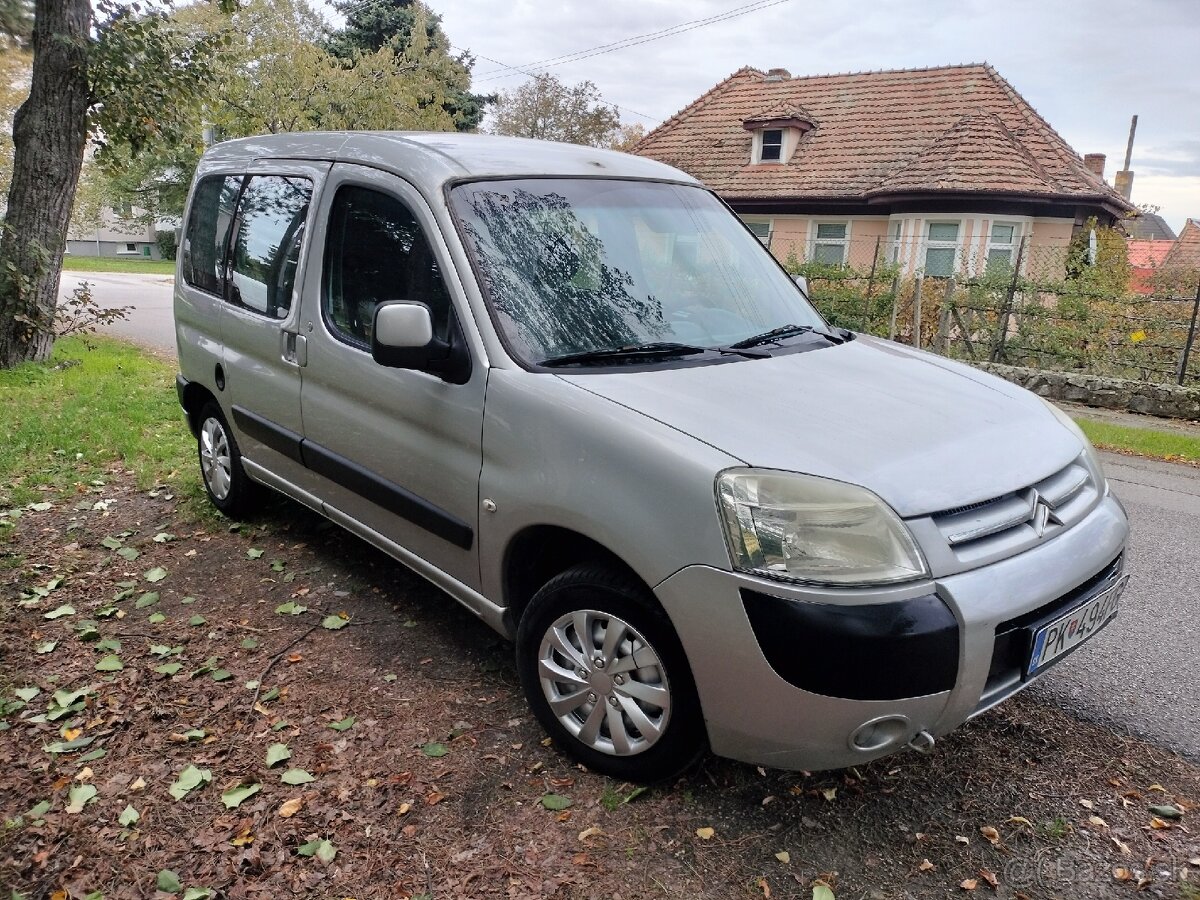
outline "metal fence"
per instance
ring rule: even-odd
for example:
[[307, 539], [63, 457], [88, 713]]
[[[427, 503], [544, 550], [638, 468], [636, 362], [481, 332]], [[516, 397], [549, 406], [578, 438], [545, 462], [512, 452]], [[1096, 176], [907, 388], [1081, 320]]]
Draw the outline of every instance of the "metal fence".
[[972, 257], [960, 249], [949, 274], [928, 275], [923, 269], [890, 260], [886, 242], [855, 248], [856, 264], [841, 264], [791, 257], [787, 266], [808, 278], [810, 297], [833, 324], [893, 339], [967, 361], [989, 361], [1049, 370], [1113, 376], [1149, 382], [1200, 385], [1200, 349], [1197, 334], [1200, 315], [1200, 273], [1178, 271], [1156, 281], [1153, 294], [1133, 293], [1129, 265], [1097, 258], [1094, 249], [1016, 247], [1008, 258], [995, 254]]

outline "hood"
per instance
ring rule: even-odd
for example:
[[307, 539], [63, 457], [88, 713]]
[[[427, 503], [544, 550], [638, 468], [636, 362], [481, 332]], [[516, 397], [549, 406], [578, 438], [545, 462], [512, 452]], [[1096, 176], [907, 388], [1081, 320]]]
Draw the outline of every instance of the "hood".
[[846, 344], [754, 360], [636, 372], [608, 371], [557, 376], [570, 383], [661, 422], [743, 461], [748, 466], [800, 472], [862, 485], [878, 494], [903, 517], [922, 515], [993, 498], [1048, 477], [1079, 455], [1083, 446], [1032, 393], [968, 366], [878, 339], [861, 337]]

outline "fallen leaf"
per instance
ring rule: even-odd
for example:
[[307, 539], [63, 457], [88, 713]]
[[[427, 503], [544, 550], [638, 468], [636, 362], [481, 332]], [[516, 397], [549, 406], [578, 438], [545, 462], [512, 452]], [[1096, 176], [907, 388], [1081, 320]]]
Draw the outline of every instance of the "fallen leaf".
[[221, 796], [222, 801], [227, 809], [233, 809], [238, 807], [243, 802], [250, 797], [258, 793], [261, 789], [261, 784], [257, 783], [245, 783], [238, 785], [223, 792]]
[[831, 802], [836, 799], [837, 789], [836, 787], [821, 789], [821, 793], [825, 800]]
[[1130, 869], [1123, 867], [1118, 867], [1113, 869], [1113, 876], [1115, 880], [1123, 882], [1132, 880], [1134, 876]]
[[696, 829], [696, 836], [702, 840], [711, 840], [715, 835], [715, 830], [711, 827], [701, 827]]
[[993, 872], [986, 868], [981, 868], [978, 874], [993, 890], [997, 890], [999, 886], [999, 882], [998, 878]]
[[298, 855], [308, 857], [316, 856], [320, 860], [325, 863], [331, 862], [336, 854], [336, 849], [328, 840], [320, 839], [315, 839], [297, 848]]
[[1152, 791], [1163, 793], [1167, 793], [1166, 789], [1161, 785], [1156, 783], [1149, 786], [1147, 790]]
[[919, 871], [929, 871], [935, 868], [935, 866], [928, 858], [924, 858], [918, 866]]
[[306, 611], [308, 607], [297, 604], [290, 600], [276, 607], [275, 613], [283, 615], [298, 615]]
[[75, 614], [75, 610], [73, 606], [69, 604], [65, 604], [43, 615], [44, 619], [52, 620], [66, 616]]
[[205, 887], [195, 887], [194, 886], [186, 889], [181, 900], [210, 900], [213, 896], [213, 889]]
[[90, 766], [86, 766], [78, 773], [77, 773], [74, 780], [81, 782], [88, 782], [94, 777], [94, 773]]
[[584, 842], [590, 838], [604, 835], [604, 832], [598, 826], [592, 826], [578, 833], [577, 839], [581, 842]]
[[758, 879], [757, 885], [762, 892], [764, 898], [770, 898], [771, 894], [771, 890], [765, 876]]
[[957, 842], [965, 845], [969, 845], [970, 841], [968, 837], [960, 835], [956, 835], [954, 838], [955, 842]]
[[790, 864], [790, 852], [786, 851], [781, 851], [775, 854], [775, 858], [784, 865]]
[[343, 628], [348, 624], [348, 620], [337, 615], [329, 615], [322, 619], [321, 624], [323, 628], [330, 630], [337, 630]]
[[1129, 846], [1118, 838], [1114, 836], [1110, 838], [1121, 853], [1126, 856], [1132, 856], [1132, 852]]
[[1156, 805], [1149, 808], [1151, 813], [1163, 819], [1178, 820], [1185, 814], [1183, 810], [1173, 805]]
[[[446, 796], [442, 792], [435, 790], [429, 793], [424, 799], [425, 804], [428, 806], [434, 806], [443, 800]], [[554, 807], [546, 807], [549, 808], [556, 808]]]
[[243, 847], [253, 843], [255, 838], [251, 831], [251, 826], [247, 825], [239, 831], [237, 835], [229, 841], [232, 845], [238, 847]]
[[95, 665], [95, 670], [103, 672], [113, 672], [122, 670], [124, 667], [120, 657], [115, 654], [110, 654], [101, 658]]
[[293, 786], [299, 785], [311, 782], [315, 780], [314, 776], [302, 769], [291, 769], [284, 772], [281, 777], [281, 781], [285, 784]]
[[1168, 822], [1156, 816], [1152, 816], [1150, 823], [1150, 828], [1157, 830], [1164, 830], [1169, 829], [1173, 826]]
[[976, 890], [978, 883], [977, 879], [970, 878], [962, 880], [959, 885], [960, 888], [967, 891], [972, 891]]
[[291, 758], [291, 751], [285, 743], [274, 743], [268, 748], [265, 759], [265, 763], [268, 768], [272, 768], [279, 763]]
[[140, 815], [136, 809], [131, 805], [127, 805], [118, 817], [118, 823], [124, 827], [128, 827], [137, 823], [140, 819]]
[[187, 623], [189, 626], [196, 627], [207, 624], [207, 620], [202, 616], [197, 614], [190, 617]]
[[993, 845], [999, 844], [1001, 837], [997, 829], [992, 826], [982, 826], [980, 829], [981, 834]]
[[340, 732], [344, 732], [353, 726], [356, 721], [355, 717], [351, 716], [339, 721], [329, 723], [329, 727], [334, 730]]
[[182, 886], [176, 873], [170, 870], [164, 870], [158, 872], [156, 883], [158, 890], [168, 893], [175, 894], [182, 890]]
[[1089, 816], [1088, 823], [1096, 827], [1105, 828], [1109, 827], [1106, 821], [1102, 818], [1095, 815]]
[[541, 803], [545, 809], [553, 811], [560, 811], [572, 806], [574, 801], [569, 796], [552, 793], [547, 793], [541, 797]]
[[1020, 816], [1011, 816], [1008, 821], [1010, 823], [1020, 825], [1031, 828], [1033, 827], [1031, 822], [1026, 817]]
[[246, 553], [247, 558], [252, 560], [261, 558], [264, 554], [263, 550], [255, 548], [249, 548]]
[[183, 799], [192, 791], [210, 782], [212, 777], [211, 770], [198, 768], [190, 764], [180, 772], [176, 780], [167, 790], [176, 801]]
[[422, 748], [422, 752], [426, 757], [437, 758], [444, 756], [449, 752], [445, 745], [439, 742], [426, 743]]
[[1079, 801], [1079, 805], [1088, 810], [1094, 810], [1094, 804], [1091, 800], [1081, 799]]
[[157, 583], [164, 579], [167, 575], [167, 570], [159, 565], [145, 572], [143, 576], [145, 580], [151, 583]]
[[412, 808], [410, 803], [406, 802], [401, 803], [397, 810], [397, 814], [402, 816], [408, 813]]
[[824, 882], [819, 880], [813, 883], [812, 892], [812, 900], [835, 900], [835, 896], [831, 887]]
[[68, 804], [65, 809], [66, 813], [76, 814], [81, 812], [86, 805], [94, 800], [98, 793], [97, 787], [89, 784], [80, 784], [71, 788], [68, 795]]

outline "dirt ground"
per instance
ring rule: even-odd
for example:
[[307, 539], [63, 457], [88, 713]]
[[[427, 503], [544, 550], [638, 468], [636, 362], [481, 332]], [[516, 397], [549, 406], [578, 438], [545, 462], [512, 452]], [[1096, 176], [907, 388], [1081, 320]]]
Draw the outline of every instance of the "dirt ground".
[[256, 522], [232, 527], [225, 520], [184, 515], [167, 488], [143, 493], [119, 470], [103, 485], [81, 486], [79, 496], [0, 517], [0, 898], [367, 898], [548, 897], [566, 899], [828, 897], [847, 898], [1028, 897], [1200, 897], [1200, 769], [1166, 752], [1073, 718], [1062, 710], [1019, 697], [940, 741], [930, 757], [906, 752], [850, 771], [814, 774], [769, 771], [708, 757], [677, 782], [643, 791], [587, 773], [550, 747], [521, 697], [509, 645], [445, 596], [384, 556], [293, 503], [276, 499]]

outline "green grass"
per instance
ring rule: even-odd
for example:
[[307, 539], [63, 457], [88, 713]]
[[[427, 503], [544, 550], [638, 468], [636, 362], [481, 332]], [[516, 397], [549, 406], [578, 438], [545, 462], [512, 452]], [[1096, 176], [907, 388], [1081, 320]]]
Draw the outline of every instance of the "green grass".
[[167, 483], [183, 496], [200, 496], [192, 442], [176, 398], [173, 367], [119, 341], [93, 337], [60, 339], [49, 362], [23, 365], [0, 373], [0, 509], [75, 494], [95, 479], [105, 480], [114, 463], [134, 472], [140, 488]]
[[139, 273], [172, 276], [175, 272], [175, 260], [152, 260], [139, 257], [99, 257], [67, 255], [63, 259], [63, 271]]
[[1101, 448], [1130, 452], [1140, 455], [1175, 461], [1200, 462], [1200, 439], [1189, 435], [1144, 428], [1136, 428], [1082, 419], [1076, 419], [1077, 423], [1094, 445]]

